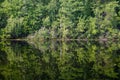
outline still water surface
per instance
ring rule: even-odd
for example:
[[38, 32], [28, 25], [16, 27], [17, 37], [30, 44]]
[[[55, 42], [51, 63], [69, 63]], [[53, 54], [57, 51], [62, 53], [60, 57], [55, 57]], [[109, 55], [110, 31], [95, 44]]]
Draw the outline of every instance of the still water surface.
[[1, 41], [0, 44], [0, 80], [120, 80], [120, 42], [90, 42], [70, 41], [66, 42], [58, 41], [53, 41], [35, 42], [37, 43], [29, 42], [30, 43], [19, 41]]

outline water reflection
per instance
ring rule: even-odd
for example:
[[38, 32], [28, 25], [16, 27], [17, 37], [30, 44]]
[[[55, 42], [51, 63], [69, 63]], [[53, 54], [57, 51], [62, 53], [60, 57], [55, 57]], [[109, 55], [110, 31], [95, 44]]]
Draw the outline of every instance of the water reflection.
[[0, 42], [0, 80], [119, 80], [120, 78], [120, 43], [118, 42], [84, 42], [70, 41], [64, 42], [58, 41], [54, 41], [34, 42], [29, 42], [29, 44], [25, 42], [9, 41], [2, 41], [4, 42]]

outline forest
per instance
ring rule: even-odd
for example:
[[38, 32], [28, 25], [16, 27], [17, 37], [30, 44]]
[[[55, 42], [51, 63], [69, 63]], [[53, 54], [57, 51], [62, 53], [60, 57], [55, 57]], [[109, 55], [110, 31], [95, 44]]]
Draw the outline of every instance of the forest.
[[120, 0], [0, 0], [0, 39], [26, 39], [26, 38], [30, 40], [51, 39], [105, 39], [119, 39], [120, 33]]
[[120, 0], [0, 0], [0, 80], [120, 80]]

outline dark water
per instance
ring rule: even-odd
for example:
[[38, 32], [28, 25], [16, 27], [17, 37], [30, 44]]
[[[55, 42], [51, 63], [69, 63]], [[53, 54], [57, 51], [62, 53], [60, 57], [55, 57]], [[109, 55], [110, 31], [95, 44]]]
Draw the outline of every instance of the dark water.
[[71, 41], [65, 42], [55, 41], [51, 41], [39, 42], [33, 43], [29, 42], [29, 45], [27, 42], [7, 41], [1, 41], [0, 44], [0, 80], [120, 80], [120, 42], [83, 42]]

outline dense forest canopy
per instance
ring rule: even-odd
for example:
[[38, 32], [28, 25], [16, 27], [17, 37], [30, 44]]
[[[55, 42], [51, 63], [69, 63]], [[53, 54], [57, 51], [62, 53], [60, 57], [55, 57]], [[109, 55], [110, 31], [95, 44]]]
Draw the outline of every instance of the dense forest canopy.
[[5, 39], [14, 38], [14, 39], [19, 38], [23, 38], [27, 37], [30, 39], [43, 39], [58, 38], [67, 39], [65, 38], [72, 39], [81, 39], [86, 38], [91, 39], [106, 38], [110, 38], [114, 39], [119, 38], [120, 34], [120, 1], [118, 0], [16, 0], [0, 0], [0, 37], [1, 39]]

